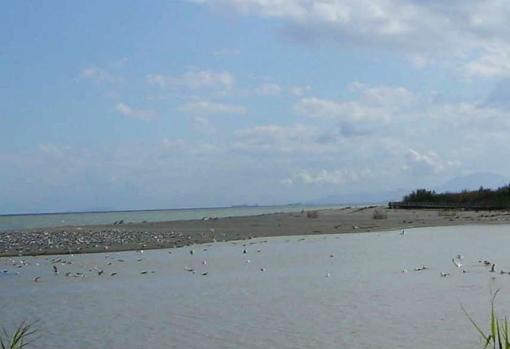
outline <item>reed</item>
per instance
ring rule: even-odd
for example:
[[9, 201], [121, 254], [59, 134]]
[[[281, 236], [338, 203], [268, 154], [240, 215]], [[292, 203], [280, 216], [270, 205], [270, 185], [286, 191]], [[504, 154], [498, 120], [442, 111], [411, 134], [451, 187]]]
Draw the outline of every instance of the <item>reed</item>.
[[461, 308], [469, 320], [473, 325], [477, 331], [481, 336], [485, 344], [484, 343], [483, 349], [491, 347], [494, 349], [510, 349], [510, 340], [509, 331], [508, 320], [505, 316], [504, 320], [498, 319], [495, 309], [495, 300], [499, 290], [497, 290], [493, 295], [491, 301], [490, 329], [485, 333], [478, 324], [474, 321], [463, 307]]
[[7, 330], [3, 328], [0, 334], [0, 349], [21, 349], [26, 347], [33, 342], [29, 339], [37, 332], [33, 327], [33, 323], [21, 322], [13, 333], [9, 334]]

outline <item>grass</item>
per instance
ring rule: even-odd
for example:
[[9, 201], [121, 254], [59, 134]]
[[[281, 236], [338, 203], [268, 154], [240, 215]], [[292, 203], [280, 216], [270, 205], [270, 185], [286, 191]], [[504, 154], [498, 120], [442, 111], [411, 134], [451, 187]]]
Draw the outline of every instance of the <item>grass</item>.
[[21, 322], [16, 329], [11, 335], [3, 328], [0, 334], [0, 349], [21, 349], [27, 347], [32, 341], [28, 338], [33, 336], [37, 331], [33, 327], [33, 323]]
[[497, 290], [493, 295], [491, 301], [490, 329], [485, 333], [480, 327], [469, 315], [463, 306], [462, 309], [469, 320], [473, 325], [478, 332], [482, 337], [485, 343], [483, 349], [491, 347], [494, 349], [510, 349], [510, 341], [508, 320], [505, 316], [504, 320], [498, 319], [497, 315], [496, 315], [494, 303], [499, 290]]

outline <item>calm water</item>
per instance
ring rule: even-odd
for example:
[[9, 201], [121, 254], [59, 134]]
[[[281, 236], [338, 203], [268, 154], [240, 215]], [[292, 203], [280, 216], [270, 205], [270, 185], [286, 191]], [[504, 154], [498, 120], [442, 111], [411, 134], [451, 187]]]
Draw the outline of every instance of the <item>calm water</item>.
[[66, 225], [83, 225], [110, 224], [116, 221], [124, 220], [125, 223], [132, 222], [140, 222], [145, 221], [150, 222], [180, 220], [191, 219], [200, 219], [203, 217], [214, 217], [245, 216], [281, 212], [292, 212], [311, 209], [345, 207], [341, 205], [335, 206], [268, 206], [246, 207], [214, 208], [184, 209], [133, 211], [100, 212], [80, 213], [43, 214], [25, 215], [6, 215], [0, 216], [0, 231], [19, 229], [24, 229], [61, 226]]
[[[500, 314], [510, 315], [510, 275], [491, 273], [477, 261], [487, 258], [497, 263], [497, 269], [510, 269], [510, 225], [410, 229], [403, 238], [396, 232], [261, 239], [250, 240], [249, 244], [218, 243], [193, 247], [195, 252], [190, 256], [189, 249], [163, 250], [68, 256], [72, 264], [58, 264], [59, 276], [53, 275], [48, 257], [24, 258], [29, 265], [17, 269], [20, 259], [0, 258], [0, 268], [9, 272], [0, 274], [0, 318], [3, 326], [11, 327], [22, 319], [38, 319], [39, 339], [32, 348], [260, 348], [413, 348], [422, 349], [439, 348], [460, 349], [479, 348], [479, 338], [461, 311], [460, 303], [486, 328], [488, 318], [490, 289], [502, 288], [496, 303]], [[460, 253], [464, 255], [465, 275], [454, 266], [450, 259]], [[64, 277], [65, 272], [84, 272], [86, 277]], [[430, 269], [417, 272], [413, 268], [426, 264]], [[104, 275], [100, 275], [90, 268], [104, 269]], [[39, 283], [31, 281], [35, 275], [42, 276]], [[440, 272], [452, 273], [448, 278], [441, 277]], [[195, 275], [184, 268], [195, 268]], [[410, 271], [402, 274], [402, 268]]]

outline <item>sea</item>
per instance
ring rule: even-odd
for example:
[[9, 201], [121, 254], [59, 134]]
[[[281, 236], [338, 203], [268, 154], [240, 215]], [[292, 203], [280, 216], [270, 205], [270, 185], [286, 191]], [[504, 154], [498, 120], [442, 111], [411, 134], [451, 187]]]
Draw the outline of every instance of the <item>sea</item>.
[[281, 205], [279, 206], [238, 206], [214, 208], [167, 209], [155, 210], [108, 211], [104, 212], [76, 212], [62, 213], [32, 214], [0, 215], [0, 231], [19, 230], [37, 228], [47, 228], [61, 226], [73, 226], [107, 224], [111, 224], [121, 220], [125, 223], [133, 223], [166, 221], [200, 219], [206, 217], [215, 217], [250, 216], [282, 212], [298, 212], [302, 210], [310, 210], [347, 207], [349, 205]]
[[[474, 225], [409, 229], [402, 235], [397, 231], [334, 235], [294, 236], [265, 238], [191, 246], [175, 249], [55, 256], [0, 258], [0, 324], [9, 334], [23, 321], [31, 322], [37, 331], [29, 348], [37, 349], [98, 348], [123, 349], [156, 348], [225, 349], [308, 348], [390, 349], [401, 348], [428, 349], [432, 348], [475, 349], [483, 347], [480, 335], [469, 320], [466, 313], [486, 332], [490, 327], [491, 296], [499, 289], [494, 306], [500, 319], [510, 315], [510, 282], [509, 225]], [[496, 264], [494, 273], [484, 263], [484, 259]]]

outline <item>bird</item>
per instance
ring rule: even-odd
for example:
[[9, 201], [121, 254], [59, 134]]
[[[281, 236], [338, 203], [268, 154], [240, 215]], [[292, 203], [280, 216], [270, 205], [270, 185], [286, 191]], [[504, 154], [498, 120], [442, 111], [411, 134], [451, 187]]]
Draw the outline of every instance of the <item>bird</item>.
[[189, 252], [191, 256], [192, 255], [194, 254], [194, 250], [190, 250]]
[[447, 277], [451, 274], [442, 272], [440, 273], [441, 277]]
[[40, 280], [40, 276], [37, 276], [33, 278], [34, 283], [35, 282], [38, 282]]
[[458, 268], [462, 267], [462, 264], [456, 261], [455, 258], [452, 258], [452, 263]]
[[325, 277], [328, 278], [331, 276], [330, 272], [329, 274], [328, 272]]
[[58, 272], [58, 270], [56, 266], [54, 264], [53, 266], [53, 270], [56, 275]]
[[490, 273], [491, 272], [495, 272], [495, 268], [496, 264], [493, 263], [491, 267]]
[[147, 274], [147, 271], [143, 271], [139, 274]]
[[245, 249], [243, 249], [243, 254], [246, 254], [247, 252], [247, 250]]
[[112, 272], [110, 276], [114, 276], [118, 274], [115, 272], [113, 272], [113, 274]]
[[403, 228], [400, 234], [401, 236], [405, 235], [405, 231]]
[[204, 272], [203, 271], [202, 276], [204, 276], [208, 275], [208, 272]]

